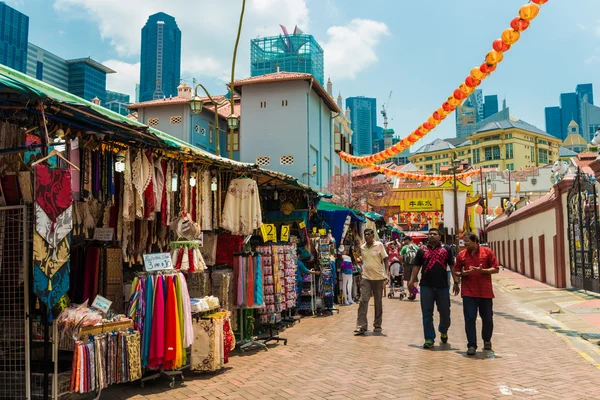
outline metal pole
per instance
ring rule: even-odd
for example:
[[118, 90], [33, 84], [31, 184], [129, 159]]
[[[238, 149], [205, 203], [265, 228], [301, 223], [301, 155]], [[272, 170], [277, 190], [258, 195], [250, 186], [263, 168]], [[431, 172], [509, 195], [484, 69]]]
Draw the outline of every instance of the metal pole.
[[[485, 215], [487, 215], [488, 209], [488, 203], [487, 190], [488, 192], [487, 183], [487, 177], [484, 182], [485, 186], [484, 201], [484, 211]], [[486, 239], [485, 242], [487, 242], [487, 234], [485, 231], [487, 227], [486, 218], [485, 216], [484, 218], [484, 222], [483, 227], [484, 225], [483, 235], [485, 238]]]
[[458, 229], [459, 225], [458, 206], [457, 190], [456, 165], [456, 161], [454, 158], [453, 163], [453, 178], [454, 200], [454, 238], [454, 243], [456, 247], [457, 253], [459, 249], [459, 241], [458, 236], [459, 232]]
[[214, 109], [214, 116], [215, 120], [214, 125], [214, 131], [216, 136], [215, 141], [216, 139], [216, 155], [218, 156], [222, 155], [220, 153], [220, 136], [219, 131], [218, 110], [218, 104], [214, 102], [213, 101]]

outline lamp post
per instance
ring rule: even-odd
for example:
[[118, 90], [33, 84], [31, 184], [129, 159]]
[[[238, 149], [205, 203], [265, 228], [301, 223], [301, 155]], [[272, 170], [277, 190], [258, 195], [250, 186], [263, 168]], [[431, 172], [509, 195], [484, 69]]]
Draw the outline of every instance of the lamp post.
[[239, 117], [235, 115], [234, 88], [233, 84], [234, 82], [235, 68], [237, 53], [243, 22], [246, 0], [242, 0], [242, 4], [236, 40], [233, 53], [231, 73], [231, 81], [229, 85], [229, 100], [224, 99], [220, 101], [216, 101], [202, 84], [198, 83], [194, 89], [194, 94], [190, 101], [190, 106], [192, 113], [197, 114], [201, 113], [203, 106], [203, 101], [198, 95], [198, 88], [201, 87], [214, 106], [216, 143], [216, 155], [220, 156], [220, 143], [218, 117], [218, 107], [229, 102], [230, 104], [230, 114], [226, 117], [229, 130], [229, 158], [233, 160], [233, 138], [234, 132], [239, 126]]

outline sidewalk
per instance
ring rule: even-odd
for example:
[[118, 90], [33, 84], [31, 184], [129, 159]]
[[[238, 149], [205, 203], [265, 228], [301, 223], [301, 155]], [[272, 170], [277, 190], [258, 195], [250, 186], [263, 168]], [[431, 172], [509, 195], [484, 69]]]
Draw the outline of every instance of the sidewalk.
[[[473, 357], [467, 356], [461, 298], [452, 296], [452, 325], [449, 331], [449, 344], [441, 345], [438, 338], [434, 350], [424, 350], [420, 306], [418, 302], [384, 299], [384, 332], [378, 336], [370, 331], [365, 336], [355, 337], [352, 333], [355, 326], [357, 306], [340, 307], [340, 315], [304, 318], [301, 323], [280, 334], [289, 340], [288, 346], [276, 345], [266, 352], [234, 354], [226, 370], [218, 374], [194, 374], [187, 372], [185, 384], [170, 390], [166, 381], [149, 382], [144, 389], [135, 384], [117, 386], [103, 392], [102, 399], [383, 399], [502, 399], [507, 398], [546, 399], [599, 399], [600, 364], [598, 360], [600, 347], [582, 338], [579, 334], [598, 332], [598, 327], [587, 320], [597, 312], [588, 310], [591, 298], [583, 294], [550, 288], [508, 270], [504, 270], [495, 276], [494, 324], [493, 352], [480, 351]], [[373, 306], [369, 310], [369, 323], [373, 322]], [[549, 314], [560, 309], [560, 314]]]

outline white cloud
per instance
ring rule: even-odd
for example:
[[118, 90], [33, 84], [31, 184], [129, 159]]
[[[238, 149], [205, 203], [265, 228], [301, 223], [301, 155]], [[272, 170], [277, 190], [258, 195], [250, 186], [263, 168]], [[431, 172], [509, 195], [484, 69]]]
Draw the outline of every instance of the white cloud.
[[578, 22], [577, 26], [581, 31], [585, 31], [587, 30], [587, 26], [583, 24], [579, 23]]
[[[147, 20], [148, 16], [161, 11], [174, 16], [182, 33], [182, 77], [194, 77], [200, 80], [204, 77], [222, 79], [231, 74], [231, 61], [238, 25], [241, 2], [237, 0], [204, 1], [174, 0], [167, 2], [159, 0], [54, 0], [54, 7], [60, 12], [72, 18], [92, 19], [97, 25], [103, 39], [109, 41], [120, 57], [136, 58], [139, 54], [141, 30]], [[249, 40], [258, 36], [274, 35], [280, 32], [279, 23], [292, 29], [296, 24], [305, 31], [308, 29], [309, 13], [305, 0], [247, 0], [246, 7], [236, 66], [236, 78], [249, 76]], [[127, 67], [123, 64], [119, 65], [127, 70], [136, 66], [131, 64]], [[138, 83], [139, 75], [132, 80]]]
[[135, 102], [135, 87], [139, 80], [140, 74], [140, 63], [131, 64], [117, 60], [106, 60], [108, 61], [101, 62], [106, 66], [116, 71], [116, 74], [107, 74], [107, 90], [128, 94], [131, 96], [130, 101]]
[[329, 28], [327, 32], [329, 37], [322, 45], [325, 51], [326, 69], [326, 76], [330, 75], [338, 79], [348, 78], [353, 79], [363, 70], [378, 61], [378, 57], [375, 50], [383, 37], [390, 34], [388, 27], [385, 23], [372, 20], [357, 19], [353, 19], [347, 26], [334, 26]]

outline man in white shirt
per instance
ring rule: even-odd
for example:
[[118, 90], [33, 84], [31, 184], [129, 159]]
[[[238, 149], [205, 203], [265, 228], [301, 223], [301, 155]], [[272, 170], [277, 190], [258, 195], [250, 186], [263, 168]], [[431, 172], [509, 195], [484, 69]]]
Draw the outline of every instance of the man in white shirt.
[[382, 302], [384, 285], [389, 274], [389, 268], [388, 255], [382, 242], [374, 241], [374, 231], [371, 229], [366, 229], [364, 233], [366, 243], [361, 246], [361, 250], [363, 261], [360, 292], [361, 296], [359, 305], [357, 321], [357, 327], [354, 332], [355, 335], [363, 335], [367, 330], [368, 324], [367, 319], [367, 315], [370, 297], [373, 295], [375, 304], [374, 332], [382, 332]]

